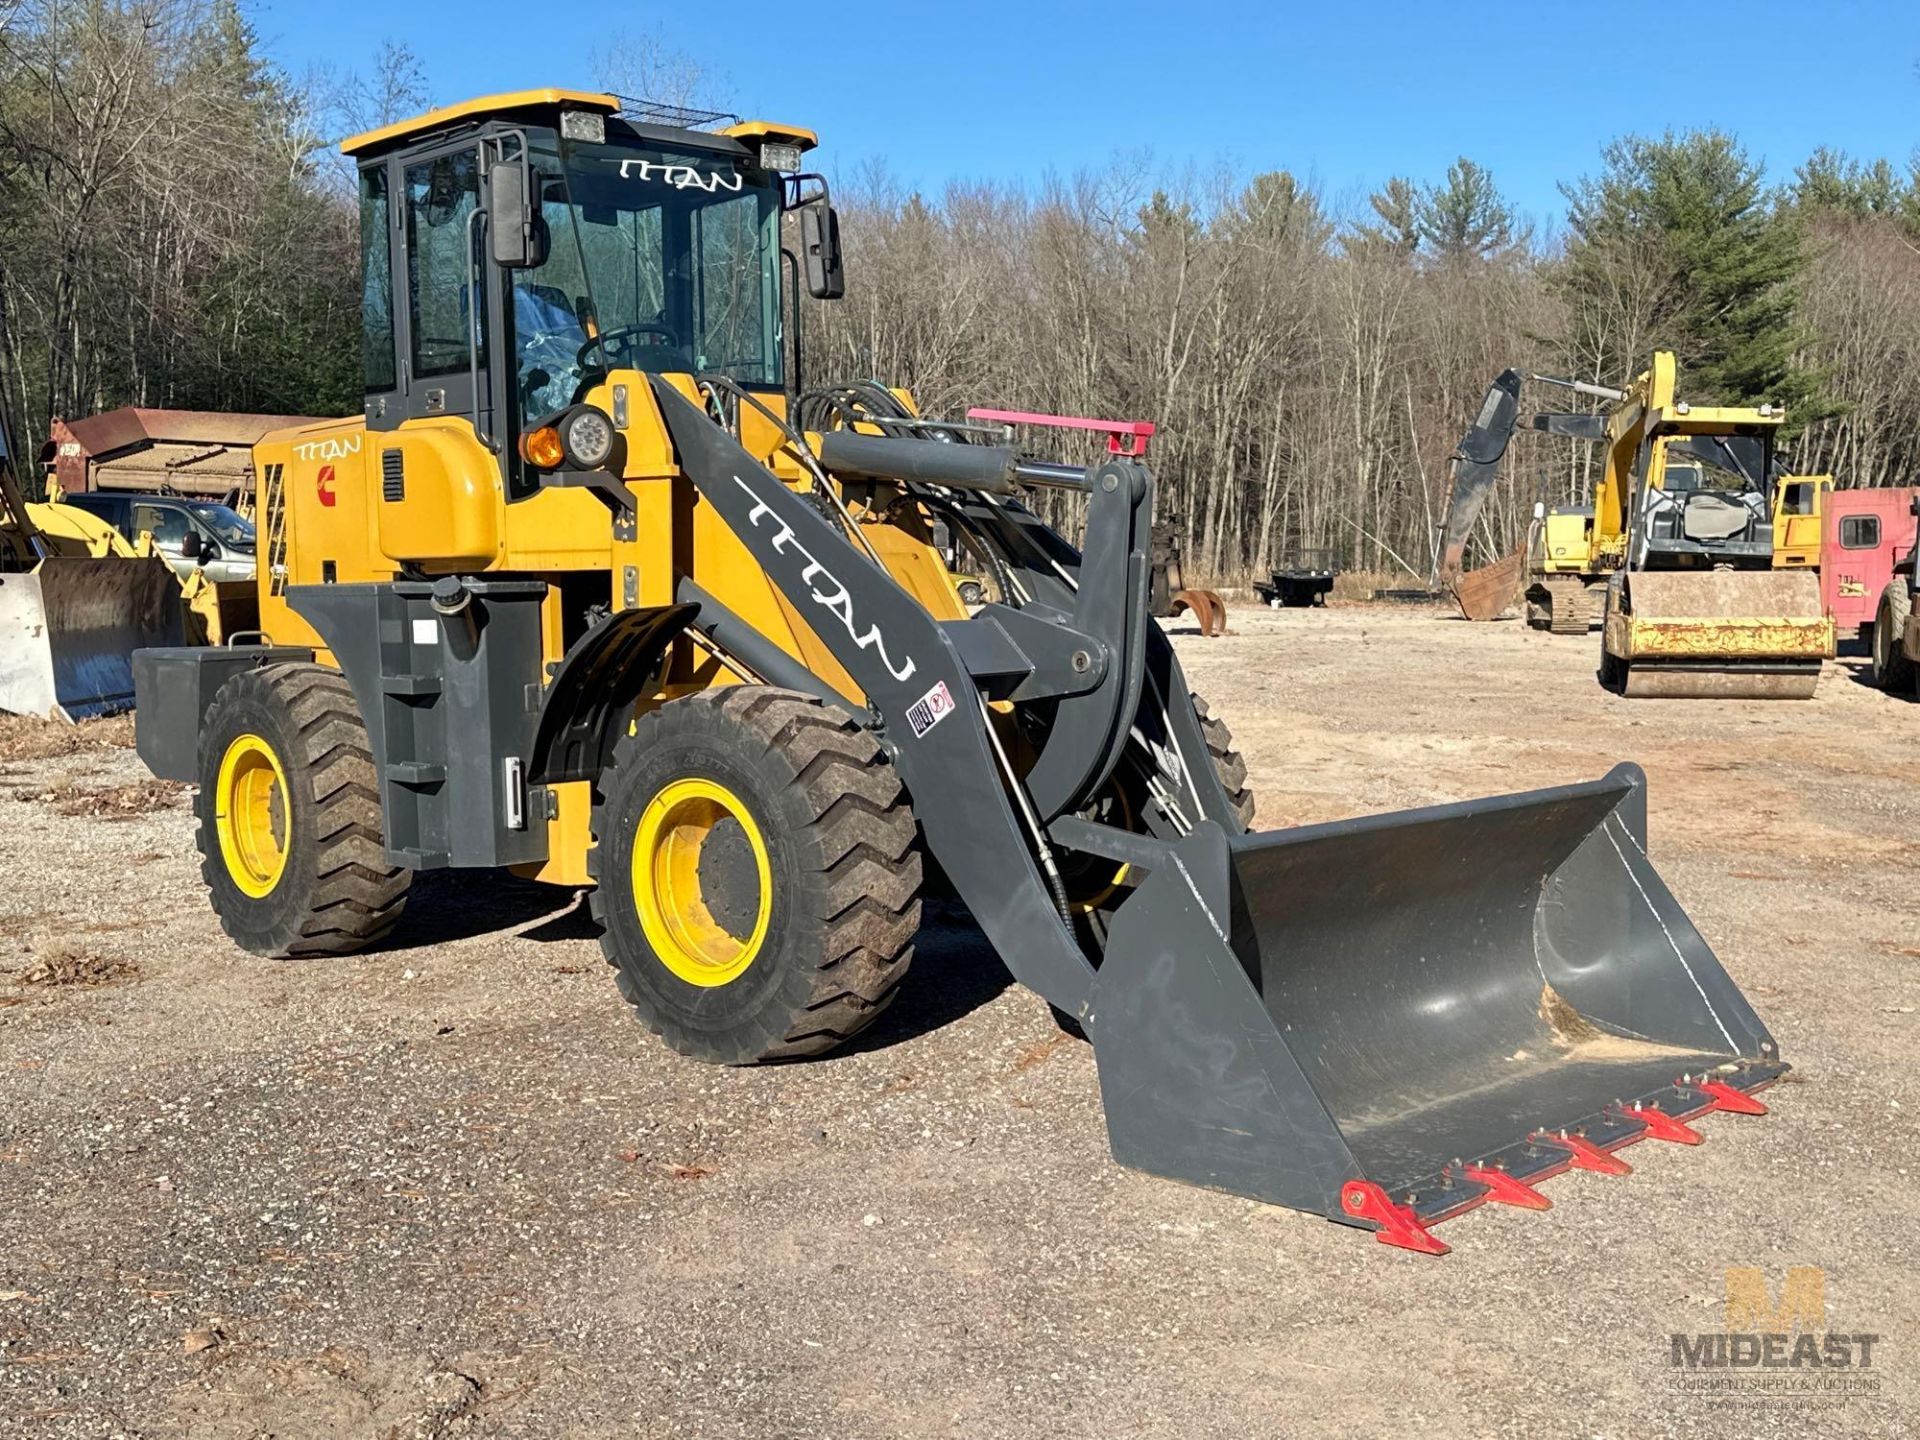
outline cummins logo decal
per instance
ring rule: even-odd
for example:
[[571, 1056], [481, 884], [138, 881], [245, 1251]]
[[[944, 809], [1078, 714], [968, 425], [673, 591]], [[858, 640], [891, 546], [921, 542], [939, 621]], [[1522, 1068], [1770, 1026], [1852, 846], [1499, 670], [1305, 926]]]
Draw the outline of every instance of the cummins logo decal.
[[[812, 602], [832, 614], [858, 647], [872, 651], [895, 680], [904, 683], [916, 673], [916, 662], [909, 656], [898, 666], [888, 654], [883, 637], [877, 626], [869, 626], [862, 634], [855, 618], [852, 597], [842, 582], [799, 541], [792, 530], [740, 476], [734, 474], [735, 483], [754, 503], [747, 522], [756, 529], [768, 528], [773, 549], [783, 554], [792, 553], [804, 558], [807, 564], [800, 574]], [[763, 526], [763, 516], [772, 522]]]

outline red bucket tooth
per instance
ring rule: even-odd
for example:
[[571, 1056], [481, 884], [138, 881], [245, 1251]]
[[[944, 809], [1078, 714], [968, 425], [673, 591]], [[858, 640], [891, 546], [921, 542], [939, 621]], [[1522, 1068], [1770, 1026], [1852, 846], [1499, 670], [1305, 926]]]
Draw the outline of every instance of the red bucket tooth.
[[1571, 1152], [1573, 1168], [1604, 1174], [1624, 1176], [1632, 1173], [1632, 1167], [1625, 1161], [1580, 1136], [1562, 1133], [1540, 1132], [1531, 1137], [1536, 1141], [1563, 1147]]
[[1748, 1093], [1722, 1081], [1695, 1081], [1692, 1087], [1711, 1097], [1715, 1102], [1715, 1109], [1724, 1112], [1753, 1115], [1763, 1115], [1768, 1113], [1768, 1107]]
[[1552, 1201], [1530, 1185], [1499, 1169], [1470, 1165], [1463, 1167], [1462, 1173], [1466, 1178], [1488, 1187], [1487, 1199], [1493, 1202], [1534, 1210], [1552, 1209]]
[[1704, 1136], [1683, 1122], [1673, 1118], [1654, 1106], [1636, 1103], [1633, 1107], [1619, 1107], [1613, 1112], [1646, 1125], [1645, 1138], [1652, 1138], [1695, 1146], [1704, 1142]]
[[1375, 1231], [1376, 1239], [1383, 1243], [1435, 1256], [1449, 1253], [1450, 1247], [1429, 1232], [1409, 1207], [1394, 1203], [1379, 1185], [1365, 1181], [1349, 1181], [1342, 1186], [1342, 1206], [1348, 1214], [1375, 1222], [1380, 1227]]

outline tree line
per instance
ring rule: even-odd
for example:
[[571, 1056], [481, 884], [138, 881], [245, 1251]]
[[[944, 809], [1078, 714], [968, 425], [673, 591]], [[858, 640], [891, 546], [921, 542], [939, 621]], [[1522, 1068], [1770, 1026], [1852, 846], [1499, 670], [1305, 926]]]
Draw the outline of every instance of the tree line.
[[[954, 183], [931, 195], [878, 171], [834, 177], [847, 256], [848, 296], [804, 313], [804, 369], [810, 381], [874, 377], [913, 388], [926, 410], [953, 413], [973, 404], [1154, 420], [1163, 510], [1186, 524], [1190, 575], [1233, 583], [1300, 548], [1339, 550], [1353, 566], [1425, 578], [1447, 493], [1449, 456], [1493, 375], [1508, 366], [1618, 386], [1657, 348], [1675, 349], [1689, 399], [1787, 404], [1793, 467], [1863, 487], [1920, 481], [1920, 178], [1911, 167], [1818, 150], [1791, 174], [1770, 176], [1733, 136], [1710, 131], [1621, 138], [1564, 187], [1565, 226], [1543, 235], [1524, 223], [1487, 169], [1464, 157], [1434, 181], [1390, 176], [1361, 206], [1340, 208], [1287, 170], [1157, 179], [1139, 163], [1024, 186]], [[233, 0], [0, 0], [0, 401], [25, 449], [55, 414], [77, 416], [124, 404], [342, 415], [360, 408], [357, 224], [337, 137], [439, 101], [418, 58], [391, 44], [362, 73], [294, 72], [268, 54]], [[1483, 520], [1472, 559], [1488, 559], [1516, 541], [1535, 500], [1580, 501], [1591, 478], [1585, 446], [1522, 433]], [[620, 91], [715, 103], [715, 79], [650, 41], [624, 39], [582, 62], [595, 82]], [[1032, 445], [1084, 457], [1086, 441], [1033, 434]]]

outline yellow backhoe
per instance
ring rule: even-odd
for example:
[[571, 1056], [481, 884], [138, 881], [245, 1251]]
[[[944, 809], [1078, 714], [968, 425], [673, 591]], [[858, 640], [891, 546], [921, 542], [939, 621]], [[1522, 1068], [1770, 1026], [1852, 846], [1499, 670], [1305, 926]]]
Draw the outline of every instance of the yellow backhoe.
[[[1084, 466], [1038, 460], [872, 381], [817, 382], [796, 373], [797, 288], [826, 301], [843, 293], [838, 225], [822, 180], [802, 170], [811, 132], [550, 89], [478, 99], [356, 138], [365, 269], [367, 393], [361, 416], [279, 432], [260, 441], [263, 644], [145, 650], [137, 660], [139, 752], [156, 774], [195, 782], [203, 876], [226, 933], [261, 956], [346, 954], [391, 932], [417, 870], [503, 867], [562, 886], [587, 886], [619, 993], [669, 1046], [734, 1065], [827, 1052], [895, 1002], [912, 956], [929, 856], [1015, 975], [1091, 1039], [1116, 1157], [1149, 1172], [1322, 1214], [1409, 1249], [1444, 1252], [1431, 1226], [1487, 1202], [1544, 1207], [1536, 1182], [1575, 1167], [1620, 1173], [1619, 1148], [1640, 1140], [1696, 1140], [1690, 1116], [1762, 1109], [1751, 1094], [1785, 1071], [1773, 1039], [1647, 860], [1644, 777], [1629, 765], [1584, 784], [1258, 834], [1244, 764], [1221, 717], [1194, 696], [1149, 606], [1154, 475], [1125, 453]], [[933, 540], [934, 522], [966, 536], [993, 586], [970, 614]], [[1044, 487], [1084, 510], [1084, 547], [1071, 546], [1024, 502]]]

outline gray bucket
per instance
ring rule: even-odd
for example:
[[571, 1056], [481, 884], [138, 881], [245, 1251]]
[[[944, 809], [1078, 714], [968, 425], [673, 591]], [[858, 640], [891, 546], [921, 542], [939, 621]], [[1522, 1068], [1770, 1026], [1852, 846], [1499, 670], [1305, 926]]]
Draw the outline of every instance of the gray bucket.
[[1451, 1213], [1479, 1196], [1460, 1182], [1464, 1168], [1490, 1165], [1526, 1174], [1566, 1168], [1564, 1155], [1529, 1138], [1564, 1131], [1611, 1145], [1640, 1133], [1620, 1112], [1669, 1093], [1686, 1076], [1714, 1074], [1751, 1089], [1781, 1071], [1773, 1039], [1646, 859], [1642, 772], [1623, 765], [1598, 782], [1235, 838], [1212, 826], [1199, 827], [1119, 910], [1098, 979], [1091, 1025], [1116, 1158], [1148, 1171], [1354, 1222], [1342, 1187], [1364, 1180], [1423, 1216]]

